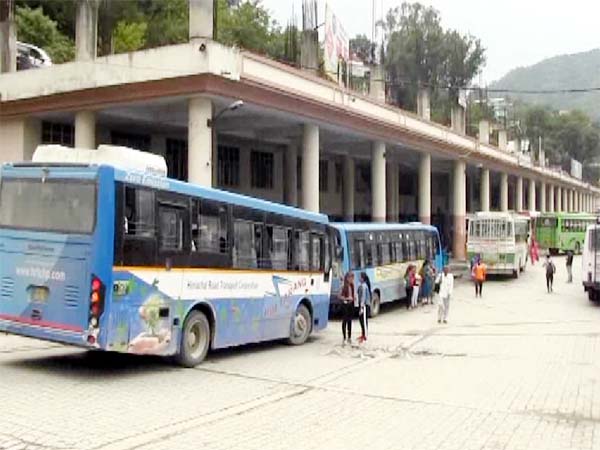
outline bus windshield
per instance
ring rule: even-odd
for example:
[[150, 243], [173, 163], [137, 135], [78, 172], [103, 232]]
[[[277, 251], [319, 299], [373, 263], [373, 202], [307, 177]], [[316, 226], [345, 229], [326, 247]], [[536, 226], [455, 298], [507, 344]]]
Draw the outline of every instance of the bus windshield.
[[92, 233], [95, 224], [96, 184], [93, 180], [53, 179], [43, 181], [39, 179], [31, 179], [3, 178], [0, 189], [0, 226], [9, 228], [26, 229], [70, 233]]
[[470, 237], [479, 238], [491, 238], [495, 239], [502, 238], [509, 238], [513, 236], [513, 231], [512, 222], [504, 220], [492, 219], [475, 220], [471, 222], [469, 233]]

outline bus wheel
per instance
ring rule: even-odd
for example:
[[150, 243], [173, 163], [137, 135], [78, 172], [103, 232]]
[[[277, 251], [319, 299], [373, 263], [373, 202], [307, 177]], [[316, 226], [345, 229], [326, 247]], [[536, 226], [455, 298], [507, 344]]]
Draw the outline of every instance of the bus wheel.
[[178, 364], [190, 368], [194, 367], [201, 363], [205, 358], [208, 352], [210, 341], [210, 325], [205, 315], [199, 311], [192, 311], [185, 320], [180, 341], [179, 350], [175, 358]]
[[372, 296], [372, 300], [369, 317], [376, 317], [380, 312], [380, 297], [378, 292], [373, 292]]
[[518, 279], [520, 275], [520, 268], [518, 268], [513, 270], [513, 277], [514, 279]]
[[295, 314], [292, 320], [290, 337], [288, 339], [288, 343], [295, 345], [303, 345], [307, 340], [311, 331], [311, 323], [312, 319], [309, 311], [305, 305], [300, 304], [297, 309]]

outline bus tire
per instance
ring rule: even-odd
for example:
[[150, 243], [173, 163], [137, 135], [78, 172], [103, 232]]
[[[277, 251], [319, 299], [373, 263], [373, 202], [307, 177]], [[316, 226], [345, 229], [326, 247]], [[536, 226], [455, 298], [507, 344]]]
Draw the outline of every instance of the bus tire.
[[183, 367], [192, 368], [200, 364], [205, 358], [208, 352], [210, 345], [210, 340], [211, 332], [209, 322], [204, 313], [194, 310], [189, 313], [185, 320], [182, 330], [178, 352], [175, 356], [176, 362]]
[[513, 274], [512, 274], [514, 279], [518, 279], [520, 275], [520, 268], [516, 269], [513, 269]]
[[292, 321], [290, 331], [290, 336], [288, 339], [288, 343], [292, 345], [301, 345], [306, 342], [311, 332], [311, 328], [312, 318], [309, 310], [304, 304], [300, 304], [297, 309]]
[[380, 296], [378, 292], [373, 292], [371, 305], [369, 317], [372, 318], [378, 316], [380, 312], [381, 301], [380, 300]]

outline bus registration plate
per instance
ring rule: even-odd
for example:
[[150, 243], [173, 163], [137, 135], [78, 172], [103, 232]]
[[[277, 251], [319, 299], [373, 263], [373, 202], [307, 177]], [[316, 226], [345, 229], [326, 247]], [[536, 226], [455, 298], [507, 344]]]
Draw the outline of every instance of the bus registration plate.
[[30, 301], [36, 303], [46, 303], [49, 296], [49, 289], [44, 286], [32, 286], [28, 288], [29, 293]]

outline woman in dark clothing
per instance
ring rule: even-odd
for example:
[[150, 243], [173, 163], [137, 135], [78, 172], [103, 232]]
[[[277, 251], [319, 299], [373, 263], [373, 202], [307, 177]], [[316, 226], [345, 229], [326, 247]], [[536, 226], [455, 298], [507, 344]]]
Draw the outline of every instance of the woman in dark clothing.
[[350, 271], [345, 275], [342, 289], [340, 293], [340, 299], [342, 302], [342, 321], [343, 343], [351, 343], [352, 320], [354, 313], [355, 292], [354, 285], [354, 274]]

